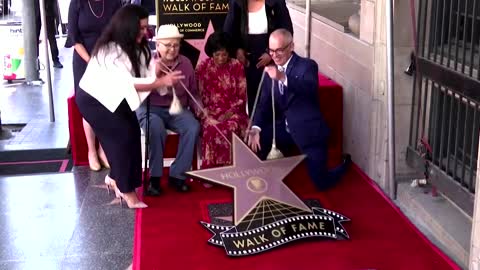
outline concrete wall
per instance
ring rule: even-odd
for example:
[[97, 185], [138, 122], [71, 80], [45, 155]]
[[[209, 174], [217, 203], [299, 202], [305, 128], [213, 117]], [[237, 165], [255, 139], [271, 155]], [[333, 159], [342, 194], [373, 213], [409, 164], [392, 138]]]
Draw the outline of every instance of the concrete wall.
[[[344, 151], [351, 153], [354, 161], [373, 179], [384, 188], [387, 175], [387, 132], [386, 59], [385, 0], [361, 0], [361, 16], [359, 37], [339, 31], [313, 13], [311, 37], [311, 58], [317, 61], [320, 71], [344, 87]], [[395, 23], [395, 74], [396, 94], [395, 98], [396, 122], [396, 155], [397, 173], [403, 174], [411, 171], [405, 164], [405, 157], [409, 134], [412, 85], [412, 78], [403, 73], [404, 69], [408, 66], [410, 53], [413, 47], [409, 8], [409, 1], [395, 0], [395, 18], [400, 18]], [[291, 15], [294, 26], [296, 51], [301, 55], [305, 53], [304, 45], [305, 26], [304, 9], [294, 5], [289, 5]]]
[[[474, 216], [473, 214], [472, 227], [471, 244], [470, 255], [470, 264], [469, 269], [476, 270], [480, 270], [480, 193], [477, 188], [477, 191], [475, 197]], [[480, 186], [480, 158], [477, 161], [476, 187]], [[480, 146], [479, 148], [479, 157], [480, 155]]]
[[[397, 173], [408, 173], [411, 169], [407, 167], [405, 161], [406, 151], [409, 141], [410, 120], [412, 105], [413, 82], [414, 83], [413, 77], [406, 75], [404, 72], [410, 63], [410, 55], [414, 48], [414, 43], [410, 5], [410, 1], [400, 0], [395, 0], [394, 29], [394, 57], [395, 75], [394, 73], [396, 91], [395, 100], [395, 109], [396, 113], [395, 118], [397, 129], [396, 134], [397, 156]], [[418, 11], [417, 7], [414, 11]]]

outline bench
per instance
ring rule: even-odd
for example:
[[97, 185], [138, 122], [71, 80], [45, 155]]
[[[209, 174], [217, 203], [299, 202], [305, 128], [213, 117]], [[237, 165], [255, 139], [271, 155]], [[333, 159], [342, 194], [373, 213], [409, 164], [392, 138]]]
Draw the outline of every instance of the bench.
[[[74, 93], [68, 98], [68, 113], [70, 142], [73, 162], [74, 166], [88, 166], [88, 149], [85, 135], [84, 133], [82, 117], [76, 104]], [[166, 147], [164, 155], [165, 159], [165, 166], [169, 167], [176, 155], [178, 143], [178, 134], [168, 130], [167, 132]], [[142, 159], [144, 156], [144, 143], [145, 137], [142, 130]], [[198, 158], [196, 154], [194, 157], [194, 168], [198, 168], [197, 162]], [[144, 163], [142, 162], [142, 167]]]
[[[342, 162], [343, 144], [343, 90], [340, 85], [319, 73], [319, 94], [321, 110], [327, 123], [331, 130], [330, 138], [328, 143], [329, 147], [328, 152], [329, 158], [328, 163], [329, 167], [334, 167]], [[86, 141], [83, 129], [82, 118], [76, 105], [73, 93], [68, 99], [69, 128], [73, 162], [75, 166], [88, 166], [88, 153]], [[169, 166], [176, 154], [178, 142], [178, 135], [170, 131], [166, 141], [165, 158], [171, 161], [165, 160], [165, 166]], [[198, 166], [198, 153], [194, 158], [194, 168]], [[142, 138], [142, 149], [144, 145], [143, 142], [144, 138]]]
[[338, 83], [319, 73], [319, 89], [320, 109], [328, 126], [330, 129], [330, 135], [328, 143], [328, 167], [331, 168], [338, 166], [342, 162], [343, 148], [343, 88]]

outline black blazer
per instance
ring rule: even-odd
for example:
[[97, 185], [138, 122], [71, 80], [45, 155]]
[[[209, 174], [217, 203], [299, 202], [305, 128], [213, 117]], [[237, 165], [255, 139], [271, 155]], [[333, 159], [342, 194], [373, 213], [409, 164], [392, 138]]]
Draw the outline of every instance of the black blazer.
[[[248, 13], [247, 0], [229, 0], [229, 11], [225, 20], [223, 30], [230, 34], [234, 45], [238, 48], [248, 49], [247, 43], [248, 27]], [[293, 34], [293, 28], [291, 19], [286, 4], [285, 0], [265, 0], [265, 9], [267, 14], [268, 28], [268, 34], [271, 34], [275, 30], [282, 28], [289, 30]]]

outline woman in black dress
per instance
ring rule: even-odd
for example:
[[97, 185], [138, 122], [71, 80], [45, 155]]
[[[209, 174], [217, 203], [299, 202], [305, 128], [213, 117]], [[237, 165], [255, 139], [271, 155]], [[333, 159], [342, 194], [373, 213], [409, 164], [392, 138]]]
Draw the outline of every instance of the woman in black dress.
[[[74, 47], [73, 60], [74, 89], [76, 93], [79, 86], [79, 82], [84, 73], [90, 58], [93, 49], [104, 28], [110, 21], [115, 12], [121, 7], [121, 0], [71, 0], [69, 8], [68, 21], [68, 37], [65, 47]], [[99, 161], [99, 157], [102, 164], [108, 168], [109, 164], [101, 146], [101, 144], [97, 153], [95, 135], [87, 121], [83, 120], [84, 130], [88, 147], [88, 152], [89, 166], [93, 171], [97, 171], [101, 169], [101, 165]]]
[[224, 23], [224, 31], [230, 34], [235, 44], [239, 44], [236, 51], [236, 58], [246, 66], [248, 110], [249, 116], [253, 108], [255, 98], [263, 70], [263, 68], [271, 62], [271, 57], [267, 52], [269, 35], [275, 30], [282, 28], [289, 30], [293, 34], [293, 28], [291, 19], [286, 5], [285, 0], [229, 0], [229, 11]]
[[80, 111], [93, 129], [103, 147], [110, 162], [111, 169], [105, 180], [108, 186], [114, 188], [116, 195], [126, 201], [129, 208], [143, 208], [148, 206], [139, 200], [134, 190], [141, 185], [142, 169], [141, 156], [140, 127], [135, 112], [134, 112], [153, 89], [171, 86], [184, 78], [179, 71], [168, 73], [158, 79], [155, 74], [155, 65], [145, 36], [148, 31], [148, 11], [139, 5], [125, 5], [113, 17], [98, 40], [92, 53], [92, 57], [80, 82], [76, 95], [76, 101]]

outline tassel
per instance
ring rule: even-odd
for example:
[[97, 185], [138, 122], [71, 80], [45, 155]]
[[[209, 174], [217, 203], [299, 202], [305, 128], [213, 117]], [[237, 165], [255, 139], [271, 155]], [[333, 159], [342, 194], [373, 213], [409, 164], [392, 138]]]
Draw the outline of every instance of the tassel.
[[270, 151], [267, 157], [267, 160], [269, 160], [283, 158], [284, 156], [281, 151], [277, 148], [275, 143], [272, 143], [272, 146]]
[[169, 114], [172, 115], [177, 115], [181, 113], [182, 111], [182, 106], [175, 92], [175, 88], [172, 87], [173, 100], [172, 101], [171, 105], [169, 109]]

